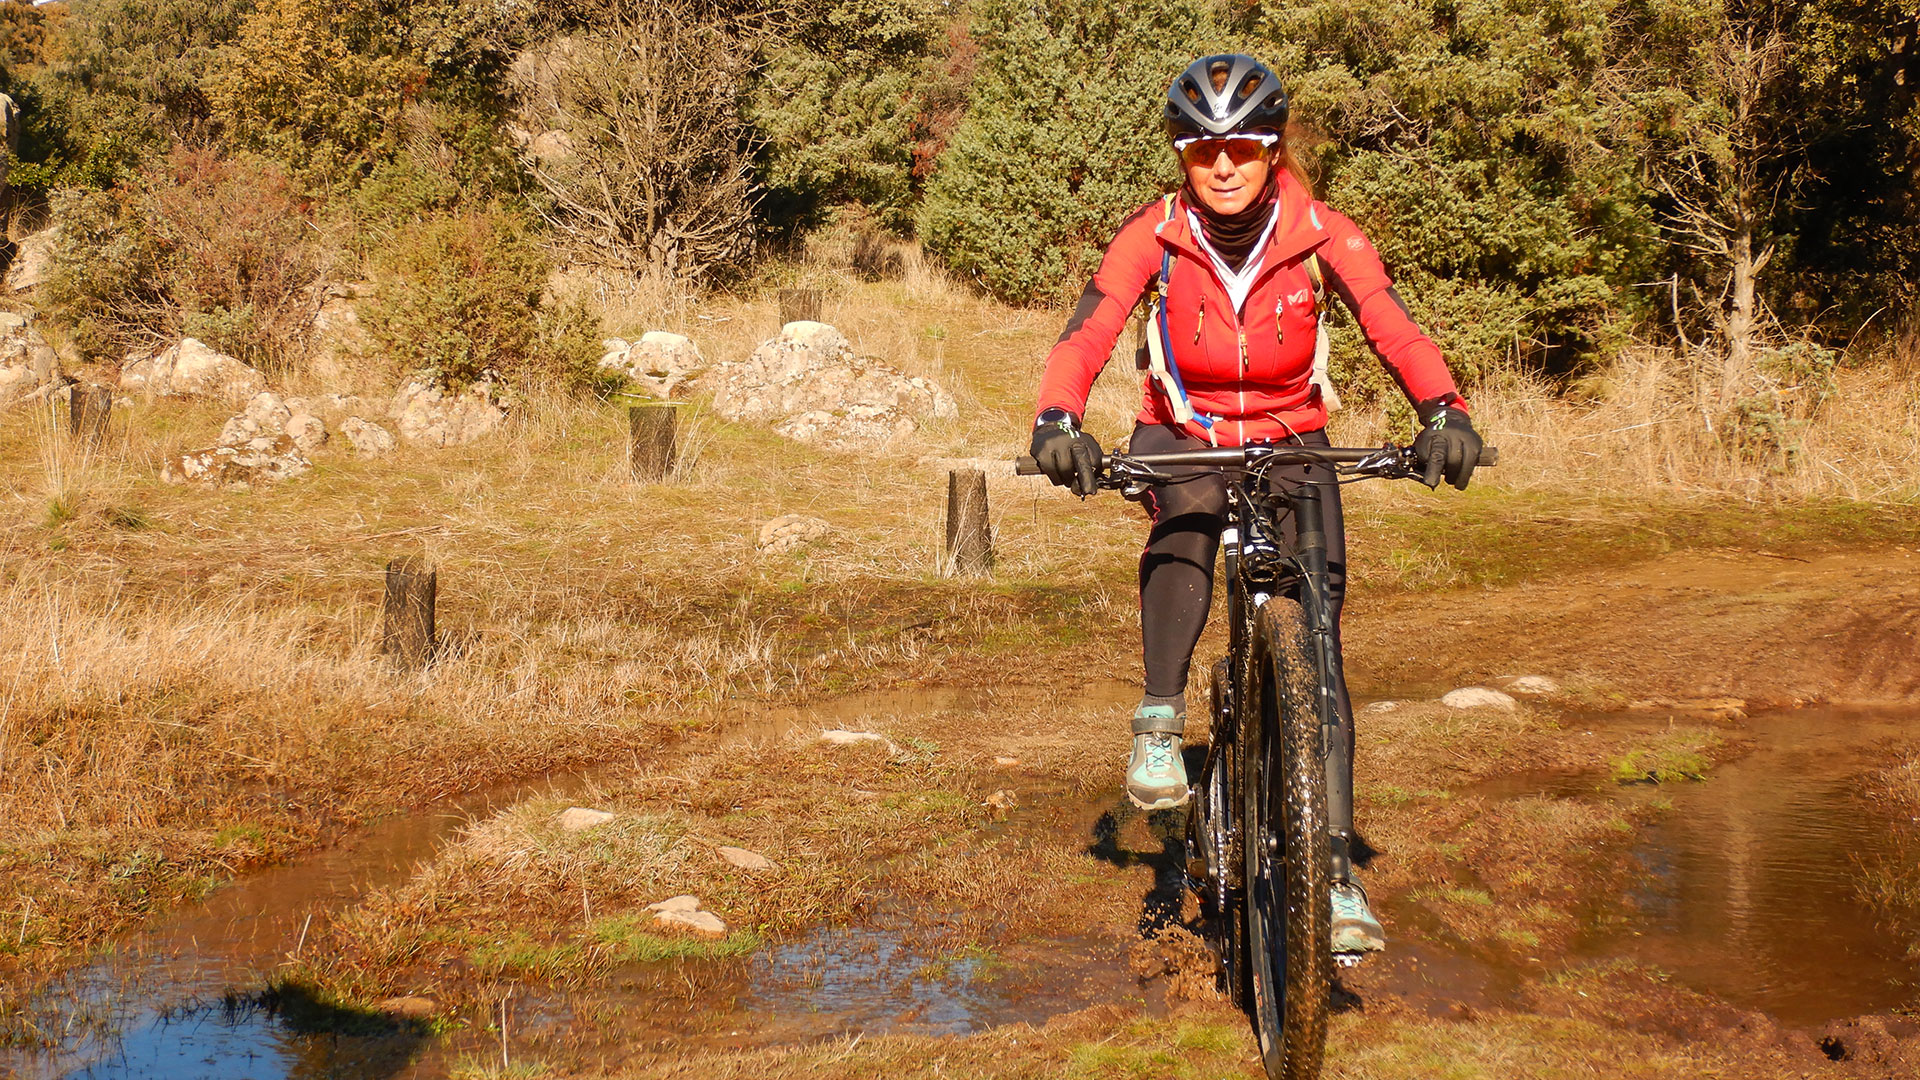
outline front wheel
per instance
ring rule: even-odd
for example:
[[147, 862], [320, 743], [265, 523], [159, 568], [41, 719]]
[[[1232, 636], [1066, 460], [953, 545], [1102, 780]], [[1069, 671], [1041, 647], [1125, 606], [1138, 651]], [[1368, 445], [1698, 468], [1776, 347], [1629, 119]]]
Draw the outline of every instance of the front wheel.
[[1325, 761], [1318, 699], [1320, 687], [1299, 603], [1279, 596], [1265, 603], [1255, 617], [1240, 731], [1243, 746], [1245, 807], [1243, 816], [1248, 958], [1253, 993], [1251, 1003], [1266, 1072], [1274, 1080], [1313, 1080], [1319, 1075], [1327, 1034], [1332, 972], [1330, 941], [1330, 856], [1326, 814]]

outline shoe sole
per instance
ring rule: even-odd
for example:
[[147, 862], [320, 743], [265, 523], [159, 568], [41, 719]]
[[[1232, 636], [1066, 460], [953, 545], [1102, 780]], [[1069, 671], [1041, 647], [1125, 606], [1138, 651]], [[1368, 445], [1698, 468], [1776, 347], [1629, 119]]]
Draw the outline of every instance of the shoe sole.
[[1186, 805], [1191, 799], [1192, 792], [1190, 788], [1176, 798], [1163, 798], [1152, 803], [1143, 802], [1129, 789], [1126, 793], [1128, 800], [1136, 807], [1142, 810], [1149, 811], [1171, 809]]

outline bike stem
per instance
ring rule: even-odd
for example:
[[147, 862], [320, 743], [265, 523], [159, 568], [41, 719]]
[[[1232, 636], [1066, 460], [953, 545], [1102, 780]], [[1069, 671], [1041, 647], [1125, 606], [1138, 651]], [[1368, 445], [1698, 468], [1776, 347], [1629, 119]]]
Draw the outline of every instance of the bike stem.
[[1343, 673], [1335, 628], [1331, 624], [1330, 574], [1319, 483], [1301, 483], [1289, 496], [1296, 525], [1295, 555], [1303, 576], [1306, 621], [1310, 645], [1321, 677], [1318, 705], [1322, 731], [1322, 749], [1327, 771], [1327, 807], [1333, 877], [1337, 882], [1351, 879], [1351, 839], [1353, 831], [1353, 798], [1348, 741], [1336, 694]]

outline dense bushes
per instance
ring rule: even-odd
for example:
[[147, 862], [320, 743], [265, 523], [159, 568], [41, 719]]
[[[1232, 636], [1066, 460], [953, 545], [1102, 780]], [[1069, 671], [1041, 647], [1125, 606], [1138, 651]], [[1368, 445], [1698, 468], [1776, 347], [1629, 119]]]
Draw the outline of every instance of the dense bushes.
[[970, 33], [981, 50], [967, 113], [946, 148], [919, 215], [920, 235], [956, 272], [1004, 301], [1061, 300], [1077, 292], [1125, 214], [1178, 181], [1159, 122], [1160, 99], [1174, 72], [1204, 48], [1214, 30], [1205, 0], [1041, 0], [975, 0]]
[[[1073, 295], [1126, 212], [1179, 180], [1157, 122], [1158, 98], [1173, 72], [1202, 52], [1240, 50], [1268, 58], [1295, 92], [1295, 143], [1315, 169], [1323, 196], [1370, 231], [1416, 313], [1467, 376], [1504, 357], [1554, 373], [1575, 373], [1635, 335], [1683, 345], [1719, 383], [1723, 408], [1765, 383], [1763, 357], [1801, 337], [1837, 346], [1890, 305], [1907, 317], [1920, 297], [1920, 104], [1910, 56], [1920, 21], [1903, 0], [1800, 0], [1769, 6], [1718, 0], [1600, 0], [1543, 6], [1524, 0], [1305, 0], [1278, 6], [1195, 0], [832, 0], [782, 9], [746, 0], [98, 0], [72, 7], [0, 0], [0, 83], [26, 110], [13, 180], [21, 206], [51, 192], [74, 224], [55, 292], [92, 347], [109, 350], [189, 327], [266, 362], [290, 363], [276, 292], [337, 258], [343, 275], [426, 282], [433, 299], [384, 311], [385, 323], [427, 333], [398, 353], [460, 379], [488, 366], [575, 372], [588, 322], [538, 305], [531, 267], [555, 257], [700, 287], [735, 276], [765, 246], [858, 203], [856, 218], [919, 235], [957, 276], [1006, 301], [1050, 303]], [[258, 249], [182, 228], [239, 179], [211, 181], [160, 206], [181, 145], [265, 188], [263, 207], [293, 208], [260, 225]], [[1341, 337], [1335, 361], [1350, 387], [1385, 386], [1356, 336]], [[477, 260], [499, 271], [468, 293], [422, 259]], [[178, 253], [197, 245], [234, 254], [188, 274]], [[444, 312], [488, 310], [464, 346]], [[240, 285], [246, 258], [285, 268]]]
[[491, 372], [513, 380], [537, 373], [539, 327], [535, 312], [551, 265], [544, 252], [527, 241], [526, 224], [516, 215], [500, 211], [441, 213], [400, 227], [373, 257], [377, 295], [362, 317], [378, 345], [400, 373], [419, 370], [450, 384], [464, 384]]
[[314, 307], [313, 289], [326, 258], [303, 198], [280, 168], [258, 159], [223, 158], [206, 151], [181, 150], [129, 180], [107, 190], [67, 189], [56, 195], [54, 210], [62, 225], [46, 293], [53, 308], [73, 325], [76, 340], [89, 352], [110, 358], [185, 335], [201, 338], [217, 348], [268, 368], [284, 367], [299, 354]]

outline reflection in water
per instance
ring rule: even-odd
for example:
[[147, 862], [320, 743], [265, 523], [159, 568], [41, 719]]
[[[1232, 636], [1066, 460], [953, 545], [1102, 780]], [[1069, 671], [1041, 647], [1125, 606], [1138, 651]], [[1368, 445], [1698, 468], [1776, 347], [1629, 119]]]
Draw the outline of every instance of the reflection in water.
[[1665, 797], [1673, 808], [1645, 831], [1636, 852], [1648, 871], [1648, 884], [1635, 897], [1641, 912], [1628, 928], [1633, 937], [1594, 940], [1583, 951], [1609, 955], [1627, 954], [1674, 974], [1682, 982], [1738, 1005], [1768, 1011], [1788, 1023], [1814, 1023], [1911, 1004], [1920, 988], [1920, 971], [1906, 956], [1907, 943], [1858, 892], [1856, 860], [1883, 851], [1889, 841], [1879, 821], [1862, 813], [1852, 796], [1857, 776], [1887, 763], [1884, 746], [1891, 739], [1915, 736], [1913, 718], [1866, 710], [1821, 709], [1757, 716], [1747, 732], [1759, 746], [1752, 754], [1714, 769], [1706, 782], [1631, 789], [1621, 797]]

